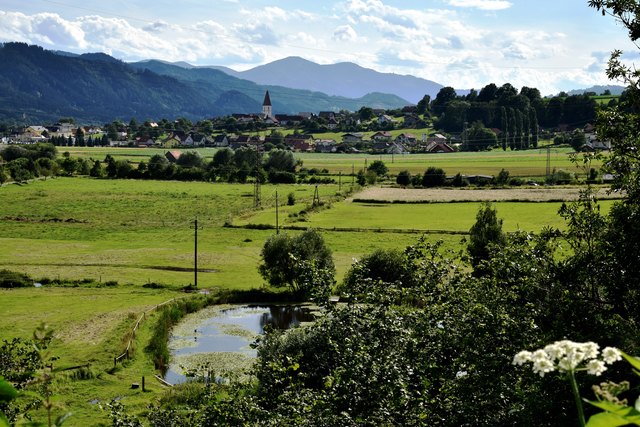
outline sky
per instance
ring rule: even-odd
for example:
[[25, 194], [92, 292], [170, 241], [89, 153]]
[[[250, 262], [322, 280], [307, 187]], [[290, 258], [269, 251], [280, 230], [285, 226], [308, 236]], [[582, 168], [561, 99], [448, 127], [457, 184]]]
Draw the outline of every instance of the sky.
[[601, 84], [617, 84], [605, 76], [606, 63], [613, 49], [622, 49], [627, 63], [640, 62], [640, 49], [629, 41], [626, 30], [610, 16], [604, 16], [587, 6], [587, 0], [299, 0], [143, 0], [1, 0], [0, 5], [0, 42], [19, 41], [74, 53], [104, 52], [127, 62], [148, 59], [189, 62], [194, 65], [222, 65], [238, 70], [244, 70], [290, 56], [298, 56], [322, 64], [350, 62], [382, 72], [413, 75], [460, 89], [481, 88], [490, 83], [537, 87], [544, 95]]

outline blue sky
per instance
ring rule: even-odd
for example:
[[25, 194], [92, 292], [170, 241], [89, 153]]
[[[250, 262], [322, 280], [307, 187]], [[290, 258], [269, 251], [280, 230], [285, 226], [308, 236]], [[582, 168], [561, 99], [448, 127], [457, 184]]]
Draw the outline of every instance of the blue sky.
[[559, 91], [609, 83], [604, 72], [609, 53], [614, 49], [624, 49], [630, 62], [638, 59], [638, 48], [629, 42], [625, 30], [610, 17], [604, 17], [587, 6], [587, 0], [346, 0], [336, 1], [198, 0], [110, 1], [86, 0], [3, 0], [0, 6], [0, 41], [22, 41], [40, 45], [48, 49], [76, 52], [106, 52], [126, 62], [152, 58], [173, 61], [186, 61], [195, 65], [222, 65], [242, 70], [289, 56], [298, 56], [323, 64], [350, 61], [378, 71], [414, 75], [459, 88], [479, 88], [490, 83], [537, 87], [546, 95]]

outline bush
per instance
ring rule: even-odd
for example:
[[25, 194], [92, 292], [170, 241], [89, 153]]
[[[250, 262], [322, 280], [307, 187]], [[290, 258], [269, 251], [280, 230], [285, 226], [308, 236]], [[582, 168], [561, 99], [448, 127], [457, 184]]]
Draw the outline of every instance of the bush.
[[275, 170], [271, 170], [268, 175], [269, 182], [274, 183], [296, 183], [296, 177], [294, 173], [285, 171]]
[[8, 288], [29, 287], [33, 287], [33, 281], [26, 274], [15, 272], [8, 270], [4, 269], [0, 271], [0, 288]]
[[295, 196], [296, 195], [292, 192], [287, 195], [287, 204], [288, 206], [292, 206], [295, 205], [296, 200]]
[[429, 167], [425, 172], [422, 179], [422, 183], [423, 187], [432, 187], [443, 186], [446, 181], [446, 175], [443, 169], [435, 167]]
[[401, 186], [406, 187], [411, 184], [412, 180], [412, 176], [408, 170], [404, 170], [400, 172], [399, 173], [396, 178], [396, 183]]

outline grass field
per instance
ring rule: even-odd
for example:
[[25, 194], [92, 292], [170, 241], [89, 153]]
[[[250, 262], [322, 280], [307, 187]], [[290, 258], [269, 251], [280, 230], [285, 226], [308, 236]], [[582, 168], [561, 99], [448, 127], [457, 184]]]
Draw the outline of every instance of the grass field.
[[[324, 228], [323, 235], [334, 256], [339, 281], [354, 259], [379, 248], [402, 248], [417, 241], [419, 233], [378, 232], [377, 228], [439, 230], [444, 232], [427, 235], [430, 240], [443, 240], [446, 248], [459, 249], [461, 236], [449, 232], [467, 231], [475, 219], [479, 203], [386, 204], [331, 202], [331, 208], [306, 215], [303, 222], [299, 214], [311, 202], [315, 187], [303, 185], [262, 186], [262, 210], [253, 211], [253, 185], [123, 180], [98, 180], [87, 178], [58, 178], [21, 185], [0, 186], [0, 267], [26, 273], [36, 278], [90, 279], [102, 282], [102, 286], [67, 288], [52, 287], [0, 290], [4, 321], [0, 323], [0, 338], [27, 337], [41, 320], [46, 320], [57, 332], [52, 348], [62, 366], [90, 363], [92, 375], [87, 379], [71, 381], [62, 377], [56, 384], [56, 393], [67, 408], [75, 413], [69, 425], [108, 425], [107, 415], [96, 403], [118, 397], [135, 411], [144, 411], [147, 403], [162, 392], [162, 387], [152, 379], [153, 364], [140, 349], [148, 340], [153, 317], [151, 313], [136, 337], [138, 349], [134, 359], [112, 371], [113, 359], [126, 345], [124, 339], [142, 311], [171, 298], [184, 296], [178, 288], [193, 282], [194, 218], [198, 216], [198, 278], [200, 288], [242, 288], [261, 287], [263, 282], [257, 271], [262, 244], [275, 231], [222, 227], [227, 221], [235, 224], [275, 224], [275, 189], [282, 204], [290, 191], [296, 195], [296, 205], [280, 207], [281, 224]], [[542, 225], [563, 226], [557, 214], [558, 203], [502, 203], [495, 203], [506, 230], [539, 230]], [[338, 190], [337, 185], [318, 185], [320, 200], [328, 203]], [[130, 389], [131, 382], [140, 382], [142, 374], [146, 376], [149, 392]], [[149, 289], [142, 286], [150, 281], [168, 285], [163, 289]], [[332, 227], [353, 227], [363, 231], [333, 231]], [[119, 281], [118, 286], [104, 286], [106, 281]], [[603, 202], [605, 212], [611, 202]]]
[[[376, 155], [362, 154], [333, 154], [311, 153], [295, 153], [295, 157], [303, 161], [303, 167], [309, 168], [326, 169], [332, 174], [350, 175], [353, 170], [358, 171], [375, 160], [383, 160], [388, 167], [390, 174], [394, 175], [403, 170], [408, 170], [413, 174], [422, 173], [430, 166], [440, 167], [450, 176], [460, 173], [466, 175], [497, 175], [502, 168], [508, 170], [511, 176], [528, 177], [542, 177], [546, 175], [547, 149], [534, 149], [516, 152], [497, 150], [477, 153], [465, 152], [438, 154]], [[103, 160], [108, 153], [117, 159], [124, 159], [134, 162], [146, 161], [155, 154], [164, 154], [167, 149], [143, 148], [111, 148], [89, 147], [59, 147], [60, 152], [69, 151], [71, 156]], [[569, 161], [568, 154], [572, 150], [568, 148], [550, 148], [550, 167], [553, 168], [582, 173]], [[212, 159], [216, 149], [210, 148], [199, 148], [198, 150], [205, 159]], [[343, 177], [347, 182], [349, 177]], [[596, 168], [601, 165], [593, 164]]]

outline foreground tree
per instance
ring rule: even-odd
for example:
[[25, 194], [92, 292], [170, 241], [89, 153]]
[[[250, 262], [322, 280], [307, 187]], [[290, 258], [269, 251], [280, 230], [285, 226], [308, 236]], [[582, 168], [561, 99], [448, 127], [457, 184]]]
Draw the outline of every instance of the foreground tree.
[[326, 245], [321, 234], [314, 230], [310, 229], [296, 236], [291, 236], [285, 233], [273, 235], [266, 241], [261, 253], [262, 261], [258, 268], [261, 275], [272, 287], [288, 287], [292, 292], [301, 294], [305, 297], [311, 296], [312, 292], [308, 285], [313, 284], [305, 277], [305, 262], [312, 263], [315, 268], [333, 273], [335, 269], [330, 249]]

